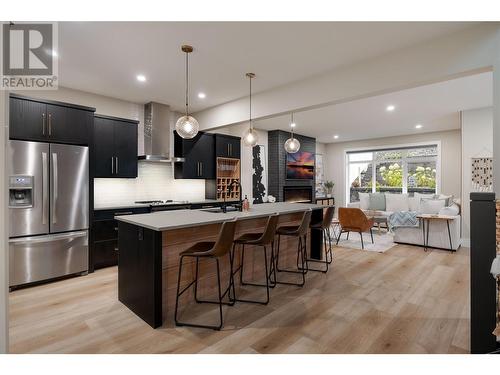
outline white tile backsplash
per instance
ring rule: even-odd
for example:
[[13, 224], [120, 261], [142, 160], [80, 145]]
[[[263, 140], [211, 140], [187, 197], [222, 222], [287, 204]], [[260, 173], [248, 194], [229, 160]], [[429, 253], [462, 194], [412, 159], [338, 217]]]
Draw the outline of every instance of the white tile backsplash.
[[164, 200], [168, 199], [177, 200], [199, 201], [205, 199], [205, 180], [174, 179], [173, 168], [173, 164], [138, 162], [138, 178], [134, 179], [118, 179], [96, 178], [94, 181], [94, 207], [98, 207], [118, 205], [126, 205], [138, 200]]

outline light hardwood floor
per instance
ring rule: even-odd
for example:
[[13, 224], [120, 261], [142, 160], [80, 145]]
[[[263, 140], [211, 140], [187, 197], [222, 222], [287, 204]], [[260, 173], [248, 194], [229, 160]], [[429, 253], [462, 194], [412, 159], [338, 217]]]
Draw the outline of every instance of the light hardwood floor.
[[[461, 248], [457, 253], [435, 250], [425, 253], [422, 248], [399, 245], [382, 254], [336, 247], [334, 265], [328, 274], [308, 273], [305, 288], [280, 285], [272, 291], [270, 305], [239, 304], [225, 310], [225, 326], [221, 332], [196, 328], [176, 327], [169, 321], [162, 328], [154, 330], [131, 312], [117, 300], [117, 267], [104, 269], [89, 275], [13, 292], [10, 296], [10, 351], [16, 353], [36, 352], [41, 353], [465, 353], [469, 352], [469, 249]], [[206, 321], [216, 317], [213, 310], [198, 316]], [[200, 312], [207, 304], [190, 310]]]

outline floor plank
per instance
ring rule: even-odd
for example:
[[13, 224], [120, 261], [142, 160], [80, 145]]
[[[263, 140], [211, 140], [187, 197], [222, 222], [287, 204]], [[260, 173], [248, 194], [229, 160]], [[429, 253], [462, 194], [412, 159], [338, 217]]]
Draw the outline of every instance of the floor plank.
[[[278, 285], [272, 292], [270, 305], [266, 306], [240, 304], [224, 310], [225, 326], [221, 332], [194, 328], [178, 328], [169, 322], [155, 331], [117, 300], [117, 267], [100, 270], [90, 275], [16, 291], [10, 293], [10, 351], [16, 353], [465, 353], [469, 352], [469, 249], [463, 247], [456, 253], [434, 250], [427, 252], [416, 246], [397, 245], [383, 254], [336, 247], [334, 263], [328, 274], [309, 272], [305, 288]], [[199, 312], [204, 320], [213, 317], [214, 310], [207, 311], [193, 305], [192, 312]], [[254, 297], [263, 290], [248, 290], [249, 296]]]

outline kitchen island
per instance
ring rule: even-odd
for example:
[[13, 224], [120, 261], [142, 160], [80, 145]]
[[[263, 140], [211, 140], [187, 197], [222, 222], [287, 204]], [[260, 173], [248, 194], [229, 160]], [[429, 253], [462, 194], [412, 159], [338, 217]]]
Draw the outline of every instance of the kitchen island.
[[[238, 222], [235, 236], [248, 232], [262, 231], [267, 221], [268, 216], [278, 213], [280, 216], [279, 225], [299, 224], [304, 211], [312, 209], [312, 223], [321, 222], [323, 213], [324, 205], [279, 202], [254, 205], [248, 212], [231, 211], [223, 213], [213, 209], [166, 211], [145, 214], [117, 216], [119, 232], [118, 299], [137, 315], [154, 328], [173, 324], [173, 313], [175, 305], [175, 293], [177, 285], [179, 254], [193, 244], [202, 241], [215, 241], [223, 222], [235, 218]], [[200, 263], [200, 282], [199, 293], [205, 296], [213, 294], [216, 286], [214, 265], [209, 260]], [[297, 244], [296, 239], [283, 237], [280, 251], [280, 261], [291, 266], [295, 265]], [[312, 258], [321, 259], [322, 236], [320, 231], [312, 231], [308, 237], [310, 239], [307, 249]], [[246, 251], [245, 266], [249, 271], [249, 277], [263, 277], [262, 261], [253, 261], [253, 251]], [[194, 262], [188, 266], [186, 262], [186, 271], [182, 273], [181, 285], [187, 285], [193, 278]], [[223, 285], [227, 285], [230, 267], [228, 258], [222, 265], [221, 274]], [[235, 261], [238, 267], [239, 256]], [[192, 297], [190, 293], [184, 293]]]

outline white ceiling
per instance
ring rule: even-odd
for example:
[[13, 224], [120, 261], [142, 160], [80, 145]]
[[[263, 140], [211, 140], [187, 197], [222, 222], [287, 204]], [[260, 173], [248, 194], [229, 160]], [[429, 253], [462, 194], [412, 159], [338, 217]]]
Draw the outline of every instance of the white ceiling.
[[[59, 26], [59, 85], [140, 103], [153, 100], [171, 105], [175, 110], [182, 110], [184, 103], [184, 56], [180, 50], [180, 44], [190, 43], [196, 48], [190, 59], [191, 79], [191, 102], [193, 112], [246, 96], [248, 92], [248, 82], [244, 76], [245, 72], [251, 71], [257, 74], [254, 84], [254, 92], [259, 92], [329, 71], [340, 66], [364, 60], [466, 28], [473, 23], [419, 22], [402, 23], [392, 22], [315, 22], [271, 22], [267, 23], [221, 22], [210, 23], [196, 22], [61, 22]], [[136, 80], [136, 74], [144, 74], [148, 81], [142, 84]], [[205, 100], [198, 99], [196, 95], [200, 90], [208, 94]]]
[[[469, 109], [492, 106], [492, 73], [488, 72], [461, 78], [367, 98], [298, 113], [294, 115], [297, 133], [317, 138], [318, 141], [327, 143], [384, 137], [456, 129], [460, 129], [459, 116], [459, 111]], [[290, 115], [255, 121], [255, 128], [270, 130], [278, 129], [289, 130]], [[387, 105], [393, 105], [397, 108], [392, 112], [386, 112]], [[424, 125], [421, 129], [415, 129], [416, 124]], [[340, 137], [336, 140], [332, 137], [336, 134]]]

